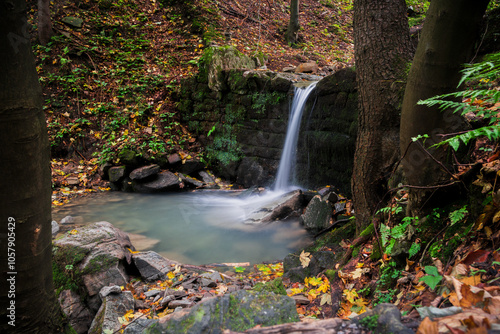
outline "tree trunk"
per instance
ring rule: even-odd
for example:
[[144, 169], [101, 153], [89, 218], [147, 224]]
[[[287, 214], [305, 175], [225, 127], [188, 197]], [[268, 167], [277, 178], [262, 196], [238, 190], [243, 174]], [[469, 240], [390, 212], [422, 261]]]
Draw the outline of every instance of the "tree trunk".
[[24, 0], [0, 1], [0, 83], [0, 222], [0, 319], [0, 333], [55, 333], [54, 323], [57, 307], [53, 287], [51, 259], [51, 181], [49, 147], [44, 114], [42, 110], [42, 97], [29, 38], [26, 16], [26, 5]]
[[375, 210], [386, 192], [387, 178], [393, 165], [399, 157], [399, 116], [406, 74], [411, 58], [411, 48], [408, 23], [406, 15], [406, 5], [404, 0], [375, 1], [369, 0], [355, 0], [354, 5], [354, 36], [356, 73], [359, 97], [358, 135], [356, 145], [352, 183], [352, 189], [356, 215], [357, 232], [362, 231], [370, 222]]
[[38, 0], [38, 35], [40, 44], [45, 45], [49, 42], [53, 34], [51, 18], [50, 13], [50, 0]]
[[291, 0], [290, 9], [291, 13], [290, 14], [290, 19], [288, 27], [286, 34], [286, 41], [290, 44], [295, 44], [297, 40], [297, 36], [299, 28], [300, 28], [299, 19], [299, 0]]
[[[411, 188], [409, 192], [409, 200], [408, 213], [417, 216], [425, 215], [428, 208], [432, 208], [433, 204], [430, 199], [435, 190], [432, 186], [450, 182], [450, 176], [441, 165], [431, 158], [424, 150], [420, 143], [413, 142], [412, 137], [426, 134], [430, 136], [424, 143], [428, 147], [440, 141], [438, 134], [454, 132], [462, 126], [462, 118], [450, 111], [444, 112], [438, 109], [425, 106], [415, 105], [420, 100], [455, 91], [460, 78], [459, 71], [464, 63], [468, 60], [476, 39], [480, 21], [488, 4], [489, 0], [433, 0], [428, 10], [427, 16], [408, 79], [403, 104], [400, 134], [400, 148], [402, 152], [407, 151], [403, 161], [403, 166], [407, 183], [413, 186], [428, 187], [430, 189], [419, 189]], [[428, 149], [436, 160], [445, 163], [446, 155], [446, 148]]]

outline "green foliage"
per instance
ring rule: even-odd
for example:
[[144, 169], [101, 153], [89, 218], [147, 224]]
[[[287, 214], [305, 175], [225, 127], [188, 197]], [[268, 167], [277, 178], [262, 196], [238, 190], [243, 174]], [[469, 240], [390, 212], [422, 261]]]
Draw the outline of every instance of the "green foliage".
[[[382, 244], [385, 248], [385, 254], [391, 254], [393, 248], [398, 240], [403, 240], [407, 238], [409, 226], [418, 223], [418, 217], [404, 217], [401, 222], [402, 223], [391, 228], [387, 224], [381, 223], [380, 226], [380, 231]], [[397, 213], [402, 212], [402, 208], [400, 207], [389, 208], [390, 207], [381, 209], [376, 213], [383, 212], [387, 212], [390, 208], [390, 212]], [[417, 247], [416, 245], [412, 247]], [[412, 250], [415, 251], [415, 248]]]
[[257, 92], [252, 95], [252, 108], [258, 113], [265, 114], [266, 108], [270, 105], [275, 105], [279, 104], [282, 100], [286, 98], [285, 94], [277, 92], [267, 93], [261, 92]]
[[451, 224], [452, 225], [453, 225], [463, 220], [468, 213], [468, 212], [465, 205], [464, 207], [461, 208], [452, 212], [450, 212], [449, 216]]
[[419, 243], [413, 243], [410, 248], [409, 251], [409, 258], [411, 258], [419, 252], [421, 248], [421, 244]]
[[379, 314], [373, 314], [373, 315], [365, 317], [359, 321], [362, 326], [372, 331], [376, 329], [378, 325]]
[[470, 141], [480, 137], [485, 136], [492, 141], [496, 141], [500, 139], [500, 127], [497, 123], [498, 107], [494, 105], [500, 100], [500, 91], [493, 88], [500, 75], [500, 53], [495, 53], [485, 57], [483, 61], [479, 63], [466, 65], [466, 68], [462, 72], [462, 77], [459, 84], [468, 83], [485, 86], [470, 90], [465, 90], [433, 97], [422, 101], [417, 102], [420, 105], [425, 105], [429, 107], [437, 106], [440, 110], [449, 110], [462, 115], [469, 113], [473, 113], [483, 118], [489, 122], [489, 125], [462, 133], [442, 141], [434, 145], [436, 147], [448, 144], [456, 151], [463, 144], [467, 145]]
[[420, 281], [422, 281], [429, 286], [431, 290], [434, 290], [439, 283], [440, 283], [443, 278], [439, 273], [437, 268], [434, 266], [427, 266], [423, 268], [427, 275], [420, 278]]

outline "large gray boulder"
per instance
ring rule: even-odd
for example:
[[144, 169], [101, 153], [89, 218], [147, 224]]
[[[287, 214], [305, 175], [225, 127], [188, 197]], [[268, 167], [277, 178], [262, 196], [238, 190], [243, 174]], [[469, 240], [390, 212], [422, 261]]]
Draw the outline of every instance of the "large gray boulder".
[[129, 176], [131, 180], [144, 180], [153, 176], [159, 173], [160, 169], [160, 166], [156, 164], [152, 164], [152, 165], [145, 166], [135, 169], [131, 172]]
[[77, 229], [67, 233], [62, 237], [54, 241], [53, 254], [53, 258], [55, 263], [61, 272], [66, 272], [70, 267], [74, 281], [82, 284], [89, 298], [98, 302], [93, 304], [94, 312], [99, 307], [98, 294], [101, 288], [110, 284], [115, 285], [124, 285], [129, 281], [129, 277], [125, 270], [124, 262], [131, 263], [131, 253], [128, 249], [135, 250], [131, 243], [127, 234], [121, 231], [108, 222], [99, 222]]
[[119, 318], [126, 314], [130, 310], [134, 310], [134, 299], [132, 293], [129, 291], [120, 292], [121, 293], [113, 293], [106, 296], [102, 301], [101, 306], [94, 319], [88, 332], [90, 334], [102, 334], [106, 330], [110, 330], [114, 332], [118, 331], [121, 327]]
[[221, 333], [226, 329], [237, 331], [243, 331], [257, 325], [268, 326], [291, 322], [297, 322], [299, 319], [296, 309], [294, 300], [287, 296], [278, 295], [270, 292], [261, 291], [263, 292], [240, 290], [233, 293], [208, 299], [198, 304], [192, 308], [173, 313], [160, 319], [159, 323], [161, 328], [161, 333], [170, 333], [174, 334], [181, 333], [193, 334], [204, 333]]
[[333, 207], [331, 203], [327, 200], [322, 198], [320, 195], [315, 195], [306, 208], [305, 213], [300, 217], [300, 221], [304, 228], [312, 233], [316, 233], [330, 226], [330, 221], [333, 211]]
[[155, 179], [146, 182], [134, 181], [132, 182], [132, 186], [135, 191], [141, 193], [150, 193], [170, 191], [175, 190], [179, 190], [180, 188], [179, 186], [182, 182], [178, 176], [173, 173], [169, 171], [165, 171], [158, 174]]
[[147, 251], [149, 252], [144, 252], [133, 254], [133, 261], [135, 265], [139, 271], [141, 275], [146, 281], [165, 280], [168, 272], [174, 269], [171, 265], [179, 264], [178, 262], [169, 260], [164, 258], [157, 253], [153, 251]]

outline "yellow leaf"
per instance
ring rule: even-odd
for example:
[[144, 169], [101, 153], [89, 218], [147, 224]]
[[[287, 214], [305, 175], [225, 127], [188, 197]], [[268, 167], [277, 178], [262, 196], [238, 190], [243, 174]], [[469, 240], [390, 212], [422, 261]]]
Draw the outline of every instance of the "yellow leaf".
[[331, 296], [330, 294], [326, 293], [321, 296], [321, 297], [320, 305], [329, 304], [327, 305], [332, 305]]
[[70, 231], [71, 236], [72, 235], [75, 235], [79, 232], [75, 229], [74, 229]]
[[304, 252], [304, 250], [302, 250], [301, 255], [300, 253], [299, 259], [303, 268], [309, 267], [308, 266], [311, 260], [310, 253], [308, 252]]
[[344, 291], [343, 289], [343, 295], [344, 295], [346, 300], [354, 304], [354, 299], [359, 297], [355, 289], [349, 290], [345, 289]]
[[175, 276], [176, 275], [172, 272], [170, 270], [167, 274], [167, 276], [169, 279], [173, 279]]

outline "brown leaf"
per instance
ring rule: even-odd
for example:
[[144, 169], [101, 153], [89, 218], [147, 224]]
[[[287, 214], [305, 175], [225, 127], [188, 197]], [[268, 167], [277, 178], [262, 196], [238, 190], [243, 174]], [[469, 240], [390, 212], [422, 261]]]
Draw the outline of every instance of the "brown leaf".
[[439, 333], [438, 328], [438, 323], [436, 322], [431, 321], [429, 317], [426, 317], [420, 324], [418, 328], [416, 333], [419, 334], [437, 334]]
[[485, 291], [481, 290], [476, 293], [475, 293], [471, 291], [471, 287], [469, 285], [463, 284], [461, 287], [460, 291], [463, 297], [460, 301], [461, 307], [466, 308], [468, 308], [476, 306], [481, 303], [481, 305], [484, 301], [484, 295]]
[[487, 313], [494, 315], [500, 315], [500, 297], [497, 296], [497, 297], [488, 298], [487, 301], [487, 306], [484, 308]]

